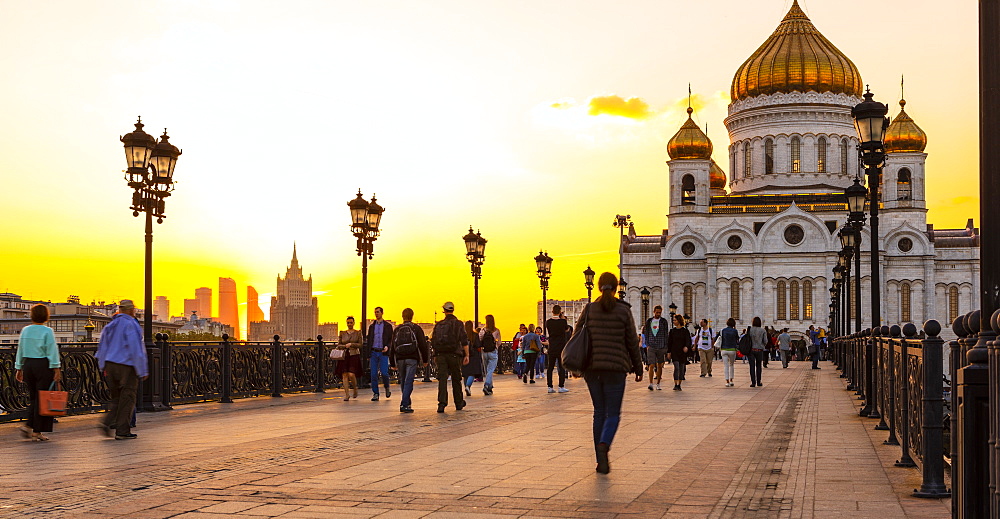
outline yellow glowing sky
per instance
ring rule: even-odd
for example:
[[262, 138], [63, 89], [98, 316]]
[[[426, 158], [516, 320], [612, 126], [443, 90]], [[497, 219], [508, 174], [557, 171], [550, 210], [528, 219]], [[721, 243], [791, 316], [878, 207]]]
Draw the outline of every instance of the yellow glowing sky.
[[[776, 27], [792, 0], [672, 2], [656, 1], [257, 1], [215, 0], [48, 2], [1, 0], [0, 167], [2, 178], [0, 289], [42, 300], [142, 298], [142, 220], [131, 217], [120, 137], [140, 113], [154, 136], [166, 125], [174, 143], [185, 151], [176, 168], [177, 191], [167, 202], [167, 220], [155, 228], [155, 294], [167, 296], [176, 315], [197, 286], [218, 287], [218, 277], [234, 277], [242, 300], [248, 283], [266, 296], [288, 264], [294, 239], [305, 271], [314, 275], [322, 322], [360, 313], [360, 270], [345, 204], [360, 187], [387, 208], [370, 275], [370, 306], [383, 305], [392, 319], [407, 305], [428, 322], [444, 300], [454, 300], [460, 318], [472, 318], [472, 282], [461, 239], [471, 223], [489, 240], [481, 290], [482, 313], [494, 313], [505, 336], [532, 319], [539, 292], [532, 257], [543, 247], [554, 257], [551, 298], [584, 298], [583, 269], [613, 270], [617, 262], [617, 230], [610, 225], [616, 213], [630, 213], [640, 233], [658, 233], [666, 223], [666, 142], [683, 121], [688, 82], [694, 87], [697, 121], [708, 126], [719, 164], [725, 165], [728, 140], [723, 124], [732, 74]], [[939, 227], [963, 227], [968, 217], [978, 218], [978, 126], [977, 15], [975, 2], [811, 0], [801, 4], [821, 32], [854, 61], [878, 98], [897, 112], [900, 73], [906, 75], [907, 111], [928, 134], [928, 221]], [[858, 25], [861, 17], [882, 23], [874, 32]]]

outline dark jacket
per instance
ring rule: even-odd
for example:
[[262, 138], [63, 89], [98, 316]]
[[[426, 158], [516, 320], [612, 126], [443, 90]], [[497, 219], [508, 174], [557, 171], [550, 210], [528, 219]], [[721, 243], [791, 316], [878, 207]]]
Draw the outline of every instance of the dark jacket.
[[730, 350], [734, 350], [738, 349], [739, 333], [734, 327], [725, 327], [720, 333], [722, 340], [721, 349]]
[[417, 340], [417, 353], [412, 355], [398, 355], [395, 349], [397, 344], [394, 339], [390, 345], [388, 353], [390, 365], [395, 367], [397, 360], [414, 359], [421, 363], [426, 363], [429, 359], [428, 343], [425, 335], [422, 329], [417, 325], [410, 322], [404, 322], [395, 329], [394, 337], [399, 337], [399, 331], [405, 327], [412, 330]]
[[[463, 322], [459, 320], [452, 314], [446, 314], [442, 320], [447, 326], [451, 326], [450, 334], [458, 339], [458, 345], [450, 345], [446, 354], [454, 354], [464, 358], [465, 353], [464, 349], [469, 343]], [[435, 351], [433, 355], [441, 355], [442, 353]], [[439, 321], [435, 326], [435, 328], [442, 323]], [[432, 335], [431, 341], [433, 345], [434, 339]]]
[[[392, 342], [392, 325], [387, 321], [383, 321], [383, 329], [381, 350], [379, 351], [385, 352]], [[375, 321], [369, 327], [365, 340], [369, 351], [376, 347], [373, 344], [375, 333]]]
[[660, 316], [658, 332], [654, 337], [652, 333], [652, 323], [655, 317], [650, 317], [644, 324], [642, 333], [645, 337], [647, 347], [658, 349], [666, 348], [669, 329], [671, 328], [670, 321]]
[[[670, 329], [667, 339], [667, 346], [671, 361], [679, 361], [683, 362], [687, 357], [692, 347], [691, 341], [692, 337], [686, 328], [679, 328], [675, 327]], [[688, 348], [688, 352], [684, 352], [684, 348]]]
[[549, 318], [546, 322], [546, 329], [549, 346], [549, 354], [558, 354], [566, 343], [569, 337], [568, 332], [570, 328], [566, 319]]
[[586, 326], [589, 332], [591, 341], [591, 360], [587, 371], [605, 371], [642, 373], [643, 369], [634, 320], [629, 305], [617, 300], [612, 312], [605, 312], [599, 301], [588, 305], [575, 326], [575, 330], [580, 330], [580, 323], [586, 315]]

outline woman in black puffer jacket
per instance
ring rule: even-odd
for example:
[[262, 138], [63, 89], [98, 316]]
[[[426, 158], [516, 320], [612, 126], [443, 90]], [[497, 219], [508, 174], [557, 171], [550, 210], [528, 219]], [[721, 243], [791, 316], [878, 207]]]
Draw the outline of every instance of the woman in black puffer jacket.
[[598, 283], [601, 295], [593, 304], [589, 304], [575, 327], [579, 331], [582, 323], [586, 326], [591, 338], [591, 355], [584, 375], [594, 406], [593, 434], [597, 461], [597, 472], [606, 474], [610, 471], [608, 451], [620, 422], [620, 416], [627, 372], [635, 373], [635, 381], [642, 381], [643, 369], [634, 319], [629, 305], [614, 296], [619, 281], [613, 273], [605, 272], [600, 277]]

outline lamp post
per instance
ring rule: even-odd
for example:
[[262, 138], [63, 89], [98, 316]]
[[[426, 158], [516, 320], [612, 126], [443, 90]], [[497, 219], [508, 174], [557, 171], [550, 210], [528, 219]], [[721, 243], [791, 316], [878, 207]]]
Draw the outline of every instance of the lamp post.
[[643, 313], [642, 320], [643, 326], [649, 316], [649, 312], [650, 292], [647, 287], [643, 287], [640, 293], [641, 303], [642, 301]]
[[594, 286], [594, 279], [595, 273], [588, 264], [587, 269], [583, 273], [585, 277], [585, 287], [587, 288], [588, 298], [588, 303], [590, 303], [592, 299], [592, 290]]
[[671, 302], [672, 303], [668, 306], [671, 318], [671, 326], [673, 326], [673, 320], [676, 313], [678, 307], [675, 303]]
[[[145, 347], [148, 353], [152, 353], [153, 343], [152, 318], [152, 245], [153, 241], [152, 224], [154, 215], [158, 224], [163, 222], [165, 207], [165, 200], [175, 188], [172, 178], [177, 161], [182, 151], [170, 143], [166, 128], [158, 141], [144, 131], [140, 116], [135, 124], [135, 130], [119, 138], [126, 152], [127, 167], [125, 180], [133, 191], [131, 207], [134, 216], [138, 217], [140, 213], [145, 213], [144, 293], [143, 326], [143, 338]], [[158, 370], [151, 370], [155, 378], [143, 386], [143, 410], [158, 410], [168, 408], [157, 401], [153, 393], [158, 386], [155, 373]], [[148, 355], [152, 361], [154, 355]]]
[[625, 229], [628, 227], [631, 216], [618, 214], [615, 218], [613, 226], [620, 229], [619, 252], [619, 279], [623, 279], [623, 265], [624, 261], [623, 259], [624, 247], [623, 245]]
[[879, 205], [879, 190], [882, 168], [886, 155], [883, 142], [885, 133], [890, 122], [886, 116], [889, 106], [872, 100], [873, 94], [867, 89], [863, 101], [853, 108], [852, 113], [859, 138], [860, 159], [868, 177], [870, 219], [871, 263], [871, 295], [872, 329], [881, 328], [880, 299], [879, 223], [878, 213]]
[[470, 263], [472, 275], [474, 279], [474, 316], [476, 329], [479, 324], [478, 318], [479, 312], [479, 280], [482, 276], [482, 266], [485, 260], [485, 248], [487, 241], [478, 231], [474, 233], [470, 224], [469, 232], [463, 239], [466, 246], [466, 255], [467, 259]]
[[547, 253], [540, 251], [538, 255], [533, 259], [535, 260], [543, 298], [542, 303], [542, 314], [541, 319], [543, 332], [547, 333], [545, 329], [545, 317], [546, 313], [548, 281], [551, 276], [551, 266], [553, 258], [549, 257]]
[[380, 219], [385, 209], [377, 204], [374, 194], [370, 202], [365, 200], [359, 188], [357, 197], [347, 203], [349, 207], [352, 220], [351, 227], [352, 233], [357, 239], [356, 253], [362, 258], [361, 326], [360, 327], [363, 341], [367, 330], [365, 325], [367, 316], [367, 284], [368, 262], [373, 256], [373, 242], [378, 239]]
[[618, 291], [619, 299], [624, 300], [627, 294], [626, 291], [627, 287], [627, 283], [624, 279], [620, 279], [618, 286], [619, 290]]

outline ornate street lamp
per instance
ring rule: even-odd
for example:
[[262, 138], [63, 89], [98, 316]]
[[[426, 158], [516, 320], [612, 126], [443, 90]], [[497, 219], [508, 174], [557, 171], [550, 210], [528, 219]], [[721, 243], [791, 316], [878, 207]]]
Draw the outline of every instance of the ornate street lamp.
[[673, 326], [673, 320], [675, 315], [678, 308], [676, 304], [672, 302], [671, 303], [668, 307], [670, 313], [671, 319], [671, 326]]
[[551, 266], [553, 259], [546, 253], [540, 251], [538, 255], [533, 259], [535, 260], [543, 298], [542, 303], [542, 322], [543, 332], [546, 332], [545, 327], [545, 319], [547, 303], [547, 297], [548, 281], [551, 276]]
[[365, 200], [359, 188], [356, 198], [348, 202], [351, 218], [351, 232], [357, 239], [356, 253], [362, 258], [362, 265], [361, 324], [360, 328], [363, 340], [367, 331], [365, 324], [367, 317], [367, 286], [368, 260], [373, 258], [373, 243], [380, 235], [379, 227], [384, 208], [377, 203], [374, 194], [370, 202]]
[[627, 284], [625, 280], [620, 278], [618, 286], [619, 290], [618, 291], [619, 299], [624, 300], [626, 296], [626, 292]]
[[585, 287], [587, 288], [588, 296], [588, 304], [592, 299], [592, 290], [594, 286], [594, 279], [595, 273], [588, 264], [587, 269], [583, 273], [585, 277]]
[[[879, 188], [883, 164], [885, 159], [884, 136], [890, 122], [886, 115], [888, 111], [888, 106], [873, 100], [873, 94], [866, 89], [864, 101], [853, 107], [852, 112], [860, 143], [860, 159], [868, 177], [871, 238], [871, 273], [872, 329], [881, 327], [880, 303], [879, 244], [878, 214], [879, 204]], [[867, 358], [868, 363], [873, 359]]]
[[613, 226], [620, 229], [619, 252], [619, 279], [623, 279], [623, 267], [624, 261], [623, 257], [624, 251], [624, 234], [625, 230], [630, 224], [631, 215], [625, 215], [617, 214]]
[[479, 280], [482, 276], [482, 266], [485, 260], [485, 248], [487, 241], [478, 231], [474, 233], [470, 224], [469, 232], [463, 239], [466, 246], [466, 256], [471, 266], [471, 272], [474, 279], [474, 312], [476, 327], [480, 324], [478, 320], [479, 304], [478, 290]]
[[[153, 349], [152, 310], [152, 247], [153, 239], [152, 228], [153, 216], [159, 224], [165, 217], [165, 200], [175, 188], [172, 179], [176, 163], [182, 151], [169, 142], [166, 128], [158, 141], [142, 130], [141, 116], [135, 124], [135, 130], [119, 138], [125, 149], [127, 167], [125, 179], [133, 192], [131, 207], [134, 216], [138, 217], [140, 213], [145, 213], [144, 296], [143, 325], [143, 340], [148, 353]], [[142, 408], [146, 410], [157, 410], [168, 409], [157, 397], [156, 392], [160, 385], [159, 374], [154, 370], [153, 379], [143, 386]], [[151, 359], [158, 356], [148, 355]]]
[[649, 317], [649, 308], [650, 296], [651, 294], [647, 287], [643, 287], [640, 293], [640, 298], [642, 303], [643, 311], [642, 321], [643, 325]]

